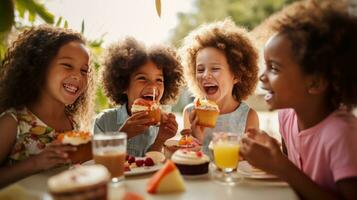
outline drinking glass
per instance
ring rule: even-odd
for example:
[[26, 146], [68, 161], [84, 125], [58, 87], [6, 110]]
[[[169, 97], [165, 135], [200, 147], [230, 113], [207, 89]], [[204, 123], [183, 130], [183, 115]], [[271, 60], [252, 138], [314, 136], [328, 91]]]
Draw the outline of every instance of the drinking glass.
[[106, 132], [104, 133], [94, 134], [92, 142], [93, 154], [94, 160], [96, 164], [101, 164], [105, 166], [111, 174], [112, 179], [111, 180], [113, 184], [118, 183], [124, 181], [124, 167], [126, 154], [127, 138], [126, 133], [122, 132]]
[[224, 184], [230, 185], [234, 185], [241, 180], [241, 176], [237, 172], [237, 168], [239, 160], [239, 147], [240, 137], [238, 133], [230, 133], [220, 132], [218, 133], [214, 133], [213, 138], [213, 149], [214, 161], [217, 169], [214, 175], [216, 179], [220, 182]]

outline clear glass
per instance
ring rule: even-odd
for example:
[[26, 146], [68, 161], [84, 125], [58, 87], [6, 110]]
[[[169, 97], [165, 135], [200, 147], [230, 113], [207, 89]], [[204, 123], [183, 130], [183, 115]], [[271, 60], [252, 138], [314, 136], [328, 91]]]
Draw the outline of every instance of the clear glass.
[[118, 183], [124, 181], [124, 168], [126, 153], [127, 141], [127, 137], [126, 133], [122, 132], [104, 132], [106, 133], [94, 134], [93, 136], [92, 145], [93, 155], [95, 163], [103, 165], [108, 169], [111, 174], [112, 178], [112, 183]]
[[212, 142], [214, 159], [216, 170], [214, 174], [214, 178], [218, 181], [224, 184], [230, 185], [234, 185], [241, 181], [242, 177], [237, 173], [237, 168], [239, 160], [240, 137], [238, 133], [230, 133], [220, 132], [218, 133], [214, 133]]

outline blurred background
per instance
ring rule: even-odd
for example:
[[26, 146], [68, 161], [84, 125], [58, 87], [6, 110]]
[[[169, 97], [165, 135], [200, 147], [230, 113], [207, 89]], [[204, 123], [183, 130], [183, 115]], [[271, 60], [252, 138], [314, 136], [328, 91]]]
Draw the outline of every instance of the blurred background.
[[[45, 23], [60, 27], [67, 27], [83, 33], [88, 40], [93, 56], [93, 63], [97, 73], [101, 66], [101, 55], [104, 49], [110, 44], [125, 36], [132, 36], [147, 44], [162, 43], [170, 44], [175, 47], [179, 47], [183, 38], [192, 30], [202, 24], [224, 19], [229, 16], [235, 21], [237, 25], [242, 26], [253, 32], [267, 18], [287, 5], [298, 0], [100, 0], [1, 0], [0, 7], [0, 61], [3, 58], [10, 40], [26, 27]], [[256, 92], [246, 102], [259, 113], [261, 128], [278, 138], [278, 126], [277, 113], [268, 111], [263, 98], [263, 93], [258, 86]], [[183, 107], [192, 101], [192, 96], [184, 87], [178, 102], [172, 107], [172, 111], [176, 113], [177, 119], [182, 128], [182, 114]], [[97, 85], [95, 109], [97, 113], [112, 106], [105, 96], [101, 85]], [[349, 4], [349, 13], [357, 15], [357, 0], [346, 0]]]

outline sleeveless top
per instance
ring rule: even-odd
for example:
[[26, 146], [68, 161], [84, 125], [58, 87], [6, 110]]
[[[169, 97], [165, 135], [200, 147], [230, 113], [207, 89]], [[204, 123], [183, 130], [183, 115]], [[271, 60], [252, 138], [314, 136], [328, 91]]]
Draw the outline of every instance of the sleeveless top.
[[[241, 136], [243, 135], [246, 127], [246, 123], [248, 115], [250, 108], [245, 102], [241, 102], [239, 106], [233, 112], [219, 115], [217, 119], [216, 126], [213, 128], [205, 128], [204, 131], [204, 135], [205, 135], [203, 140], [202, 149], [205, 154], [209, 155], [212, 160], [213, 157], [210, 152], [208, 147], [210, 142], [211, 142], [213, 135], [214, 132], [230, 132], [239, 134]], [[187, 110], [190, 114], [194, 108], [194, 107], [193, 103], [192, 103], [188, 105]]]
[[[16, 140], [14, 145], [7, 159], [7, 164], [12, 164], [17, 161], [21, 161], [26, 159], [32, 155], [38, 154], [44, 150], [53, 140], [55, 140], [58, 134], [55, 130], [47, 125], [43, 122], [35, 115], [25, 107], [24, 108], [18, 109], [11, 108], [0, 114], [0, 117], [6, 114], [8, 114], [14, 118], [17, 122], [17, 131]], [[77, 125], [73, 120], [71, 116], [68, 116], [71, 122], [74, 129], [78, 129]]]

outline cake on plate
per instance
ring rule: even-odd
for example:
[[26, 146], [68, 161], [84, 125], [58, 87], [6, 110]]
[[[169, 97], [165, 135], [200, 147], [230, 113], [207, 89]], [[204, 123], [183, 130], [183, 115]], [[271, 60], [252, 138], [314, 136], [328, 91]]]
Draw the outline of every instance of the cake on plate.
[[90, 132], [82, 131], [66, 131], [68, 132], [61, 133], [57, 136], [57, 140], [58, 140], [63, 144], [71, 145], [76, 147], [77, 149], [76, 151], [72, 152], [68, 152], [69, 159], [74, 163], [82, 163], [92, 159], [93, 157], [92, 153], [91, 138], [91, 134]]
[[201, 126], [206, 127], [214, 128], [216, 124], [216, 121], [219, 115], [219, 109], [217, 104], [213, 101], [205, 99], [196, 99], [194, 103], [195, 108], [194, 108], [196, 113], [197, 119], [198, 120], [197, 125]]
[[48, 183], [48, 188], [50, 193], [54, 200], [66, 200], [70, 199], [91, 200], [106, 200], [108, 197], [108, 189], [107, 184], [110, 179], [110, 173], [104, 166], [100, 165], [93, 165], [89, 166], [81, 166], [68, 170], [56, 175], [49, 178]]
[[192, 151], [184, 149], [180, 149], [175, 152], [172, 156], [171, 160], [175, 163], [181, 174], [186, 175], [200, 175], [208, 173], [210, 160], [209, 157], [202, 152], [200, 151]]
[[148, 112], [148, 116], [154, 119], [155, 120], [154, 123], [159, 123], [161, 120], [161, 111], [159, 103], [155, 101], [149, 100], [143, 98], [139, 98], [134, 101], [132, 106], [131, 108], [131, 112], [133, 113], [146, 111]]
[[149, 181], [147, 187], [147, 192], [154, 194], [157, 193], [161, 193], [180, 192], [185, 191], [185, 187], [183, 179], [179, 171], [176, 167], [174, 163], [172, 161], [168, 160], [165, 164], [162, 169], [161, 169], [152, 176]]

